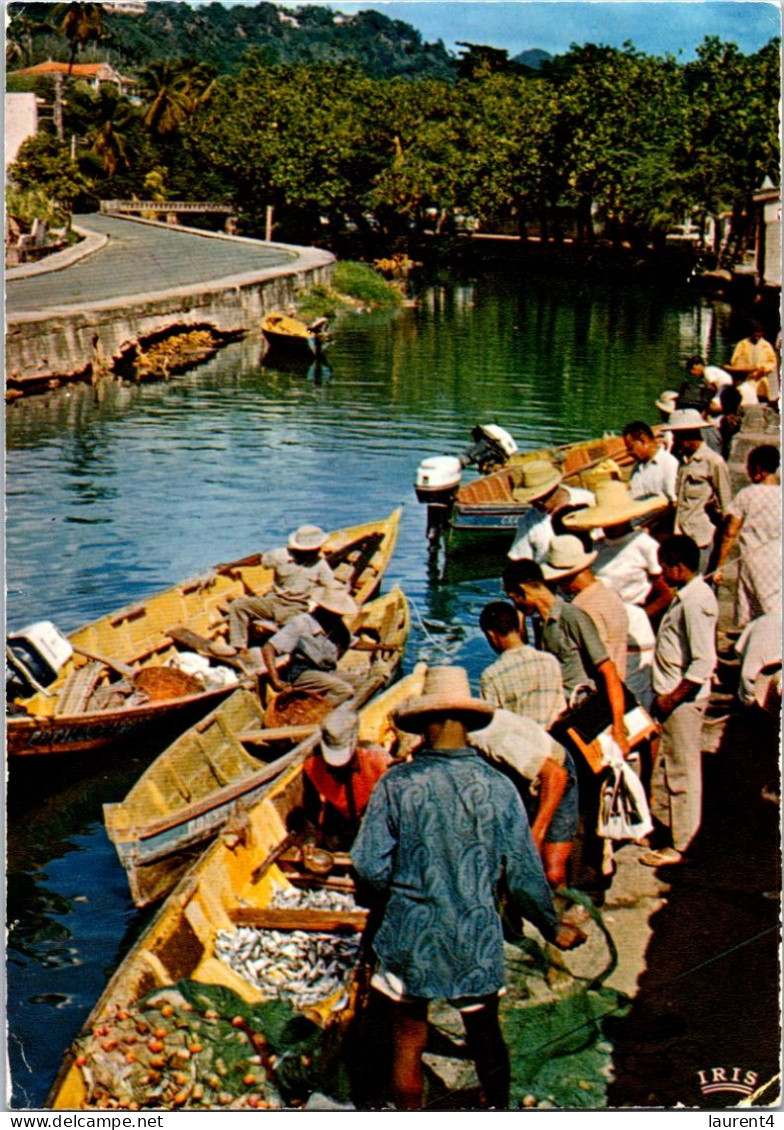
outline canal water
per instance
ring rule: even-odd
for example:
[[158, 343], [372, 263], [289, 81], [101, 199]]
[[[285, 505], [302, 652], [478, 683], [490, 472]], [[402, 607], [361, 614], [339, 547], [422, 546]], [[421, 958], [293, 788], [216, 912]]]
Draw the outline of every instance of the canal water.
[[[386, 315], [353, 316], [339, 327], [328, 355], [329, 371], [283, 370], [266, 363], [258, 336], [230, 346], [207, 363], [164, 384], [64, 388], [10, 404], [6, 413], [7, 628], [49, 618], [65, 631], [203, 570], [210, 564], [283, 543], [292, 528], [307, 521], [330, 529], [374, 519], [404, 505], [399, 543], [384, 585], [402, 584], [412, 604], [413, 628], [404, 668], [421, 659], [464, 664], [474, 683], [491, 657], [476, 623], [483, 603], [500, 595], [498, 577], [448, 572], [428, 560], [425, 509], [416, 502], [412, 483], [421, 458], [463, 450], [475, 422], [494, 422], [508, 428], [522, 450], [599, 435], [632, 419], [658, 420], [654, 400], [664, 388], [678, 387], [687, 355], [701, 352], [713, 363], [727, 362], [731, 348], [729, 307], [701, 300], [689, 290], [662, 292], [635, 281], [616, 286], [533, 277], [518, 268], [425, 286], [417, 306]], [[65, 1049], [150, 913], [136, 911], [101, 820], [101, 804], [121, 798], [149, 760], [150, 750], [139, 748], [56, 765], [12, 765], [8, 787], [8, 1044], [15, 1108], [42, 1106]]]

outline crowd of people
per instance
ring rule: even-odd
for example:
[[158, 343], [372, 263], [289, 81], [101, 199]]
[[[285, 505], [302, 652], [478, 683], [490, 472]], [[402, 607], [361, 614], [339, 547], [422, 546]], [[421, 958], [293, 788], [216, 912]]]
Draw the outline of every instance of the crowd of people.
[[[541, 459], [526, 464], [520, 491], [530, 505], [519, 523], [501, 579], [506, 598], [485, 605], [478, 623], [495, 658], [485, 667], [475, 696], [462, 667], [430, 667], [422, 694], [398, 709], [394, 724], [410, 738], [405, 758], [359, 744], [357, 715], [344, 704], [349, 691], [321, 660], [337, 661], [336, 625], [349, 606], [317, 558], [320, 532], [311, 526], [293, 534], [287, 552], [276, 559], [274, 592], [232, 616], [232, 646], [246, 644], [248, 617], [269, 620], [264, 656], [272, 673], [280, 655], [290, 656], [288, 674], [274, 680], [317, 689], [338, 706], [323, 723], [321, 744], [304, 768], [313, 825], [325, 844], [334, 831], [348, 837], [359, 892], [374, 910], [371, 939], [376, 964], [371, 984], [392, 1011], [391, 1098], [400, 1110], [422, 1106], [428, 1001], [443, 997], [459, 1011], [487, 1104], [503, 1110], [509, 1102], [509, 1059], [498, 1020], [499, 997], [504, 991], [503, 931], [496, 890], [503, 875], [506, 905], [537, 927], [547, 942], [566, 950], [585, 942], [591, 912], [568, 895], [575, 888], [600, 908], [614, 877], [613, 838], [605, 829], [608, 773], [622, 764], [634, 768], [651, 832], [640, 842], [639, 866], [670, 869], [693, 861], [702, 821], [702, 729], [719, 659], [717, 586], [724, 584], [733, 547], [738, 559], [733, 629], [721, 641], [735, 640], [743, 664], [738, 697], [749, 703], [764, 681], [766, 704], [781, 661], [781, 510], [778, 449], [765, 443], [749, 451], [747, 484], [733, 495], [715, 408], [725, 390], [740, 416], [750, 402], [745, 384], [753, 384], [767, 404], [778, 403], [776, 354], [755, 330], [737, 348], [726, 371], [691, 357], [686, 368], [702, 384], [703, 402], [668, 391], [656, 403], [667, 418], [656, 431], [644, 421], [629, 421], [622, 435], [635, 464], [628, 481], [606, 479], [591, 493], [565, 484], [557, 466]], [[298, 554], [305, 547], [313, 577], [304, 576]]]

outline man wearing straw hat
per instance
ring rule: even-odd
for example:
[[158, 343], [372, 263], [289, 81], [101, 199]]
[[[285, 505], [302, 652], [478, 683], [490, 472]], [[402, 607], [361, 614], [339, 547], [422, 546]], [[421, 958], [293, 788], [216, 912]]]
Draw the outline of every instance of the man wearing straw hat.
[[673, 433], [673, 452], [680, 463], [677, 482], [677, 496], [674, 532], [691, 537], [700, 549], [700, 572], [707, 572], [717, 527], [721, 523], [733, 498], [728, 470], [724, 460], [704, 442], [703, 431], [713, 426], [696, 410], [697, 409], [676, 409], [663, 429]]
[[273, 549], [262, 556], [262, 566], [273, 569], [273, 582], [270, 590], [262, 595], [237, 597], [229, 603], [229, 642], [218, 641], [211, 649], [217, 656], [231, 656], [248, 647], [250, 625], [255, 620], [267, 621], [282, 627], [296, 616], [307, 611], [309, 597], [315, 587], [337, 584], [331, 567], [320, 553], [328, 535], [319, 527], [309, 523], [299, 527], [290, 534], [285, 548]]
[[345, 703], [329, 713], [321, 722], [319, 745], [302, 766], [305, 785], [305, 812], [313, 814], [321, 846], [330, 847], [350, 843], [358, 832], [361, 819], [375, 785], [392, 763], [392, 757], [380, 746], [359, 741], [359, 715]]
[[[521, 613], [541, 618], [543, 647], [554, 654], [561, 664], [565, 692], [571, 699], [586, 690], [595, 690], [606, 699], [612, 721], [612, 734], [622, 753], [628, 755], [629, 744], [624, 721], [624, 685], [627, 657], [628, 615], [618, 595], [597, 581], [590, 568], [597, 556], [596, 551], [588, 551], [575, 535], [561, 535], [554, 538], [546, 561], [541, 566], [530, 560], [511, 563], [504, 571], [503, 581], [507, 594]], [[582, 755], [575, 756], [578, 781], [582, 827], [578, 840], [579, 848], [575, 884], [601, 906], [612, 877], [605, 870], [604, 844], [596, 832], [599, 807], [599, 780]], [[555, 595], [546, 582], [556, 583], [575, 598], [569, 604]], [[554, 737], [565, 744], [572, 744], [561, 722], [553, 728]]]
[[521, 484], [512, 492], [517, 502], [530, 503], [530, 507], [518, 521], [514, 542], [507, 556], [512, 560], [530, 558], [541, 563], [546, 557], [549, 546], [555, 533], [560, 511], [566, 512], [576, 506], [591, 505], [594, 501], [594, 496], [590, 491], [565, 485], [562, 481], [563, 476], [555, 465], [546, 460], [533, 460], [523, 466]]
[[[393, 765], [376, 785], [350, 855], [359, 879], [387, 899], [373, 945], [379, 964], [370, 984], [392, 1002], [393, 1096], [397, 1109], [420, 1109], [424, 1090], [422, 1058], [428, 1035], [428, 1001], [444, 998], [460, 1011], [468, 1044], [488, 1105], [500, 1109], [508, 1108], [510, 1077], [509, 1055], [500, 1030], [498, 1008], [505, 981], [502, 926], [494, 895], [503, 872], [510, 895], [522, 912], [549, 939], [558, 941], [556, 916], [550, 892], [516, 787], [469, 746], [467, 732], [488, 725], [494, 708], [471, 695], [466, 671], [458, 667], [435, 667], [428, 670], [422, 695], [406, 701], [395, 715], [396, 725], [405, 732], [424, 735], [425, 744], [409, 761]], [[574, 944], [573, 930], [566, 944]]]
[[[262, 647], [262, 656], [270, 683], [275, 691], [291, 688], [320, 695], [336, 706], [353, 696], [355, 688], [349, 681], [336, 674], [338, 660], [351, 643], [351, 634], [343, 618], [357, 615], [357, 604], [343, 586], [334, 584], [315, 588], [311, 595], [310, 610], [295, 617], [275, 633]], [[277, 659], [281, 656], [288, 656], [288, 663], [281, 674], [277, 668]]]
[[665, 497], [656, 495], [641, 499], [633, 498], [627, 485], [617, 480], [605, 480], [596, 485], [597, 504], [567, 517], [564, 524], [571, 531], [582, 532], [603, 529], [603, 537], [596, 544], [597, 556], [592, 570], [598, 580], [618, 594], [626, 609], [629, 625], [626, 684], [638, 700], [649, 710], [652, 704], [650, 673], [655, 639], [650, 617], [658, 618], [670, 603], [673, 592], [664, 584], [658, 558], [658, 544], [645, 529], [635, 528], [633, 522], [660, 512], [669, 505]]

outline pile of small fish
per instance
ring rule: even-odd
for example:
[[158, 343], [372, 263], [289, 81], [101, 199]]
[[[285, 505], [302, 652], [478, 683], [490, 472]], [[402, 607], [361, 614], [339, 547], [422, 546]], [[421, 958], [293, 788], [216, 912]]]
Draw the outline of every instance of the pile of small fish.
[[[346, 933], [264, 929], [253, 927], [241, 927], [234, 931], [219, 931], [216, 941], [216, 956], [269, 999], [288, 999], [297, 1008], [311, 1006], [347, 988], [351, 973], [357, 968], [361, 937], [358, 932]], [[276, 892], [271, 904], [272, 908], [338, 910], [357, 910], [352, 895], [325, 889], [306, 891], [290, 888]]]

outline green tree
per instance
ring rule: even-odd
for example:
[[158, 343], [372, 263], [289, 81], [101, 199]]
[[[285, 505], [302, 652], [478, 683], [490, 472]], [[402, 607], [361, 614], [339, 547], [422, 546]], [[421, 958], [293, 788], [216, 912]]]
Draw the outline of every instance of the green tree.
[[78, 164], [71, 157], [69, 147], [50, 135], [42, 133], [28, 139], [21, 145], [16, 161], [11, 164], [8, 170], [9, 181], [20, 189], [44, 189], [68, 217], [68, 226], [75, 206], [81, 199], [91, 196], [94, 188], [92, 181], [80, 170]]
[[777, 109], [780, 92], [780, 40], [774, 40], [752, 56], [742, 56], [735, 44], [722, 42], [716, 37], [707, 37], [697, 50], [697, 59], [682, 69], [686, 104], [683, 123], [675, 148], [675, 163], [681, 195], [696, 211], [717, 218], [725, 211], [733, 212], [728, 250], [730, 258], [742, 252], [750, 234], [753, 212], [750, 196], [767, 175], [777, 182], [779, 177], [779, 127]]
[[209, 100], [215, 88], [214, 69], [204, 64], [197, 64], [187, 59], [166, 59], [151, 63], [141, 75], [140, 93], [144, 101], [143, 122], [149, 131], [162, 137], [175, 132], [202, 106]]
[[91, 42], [100, 42], [107, 38], [103, 20], [104, 8], [102, 3], [82, 2], [75, 2], [57, 5], [54, 10], [54, 18], [59, 21], [59, 26], [69, 45], [69, 76], [79, 50]]

